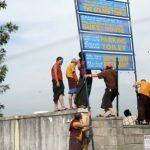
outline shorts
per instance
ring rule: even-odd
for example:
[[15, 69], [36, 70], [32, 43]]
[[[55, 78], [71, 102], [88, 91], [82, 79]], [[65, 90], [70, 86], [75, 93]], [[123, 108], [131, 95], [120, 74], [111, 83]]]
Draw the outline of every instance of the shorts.
[[73, 88], [69, 89], [69, 90], [68, 94], [75, 94], [77, 92], [77, 88]]
[[115, 98], [116, 97], [118, 92], [116, 91], [118, 90], [113, 90], [106, 88], [105, 91], [102, 101], [101, 108], [106, 109], [104, 110], [109, 110], [107, 109], [112, 108], [112, 103]]
[[53, 100], [56, 105], [58, 103], [59, 97], [60, 95], [64, 95], [64, 88], [65, 88], [62, 80], [59, 81], [60, 85], [58, 88], [56, 84], [57, 83], [56, 80], [52, 80], [53, 86]]

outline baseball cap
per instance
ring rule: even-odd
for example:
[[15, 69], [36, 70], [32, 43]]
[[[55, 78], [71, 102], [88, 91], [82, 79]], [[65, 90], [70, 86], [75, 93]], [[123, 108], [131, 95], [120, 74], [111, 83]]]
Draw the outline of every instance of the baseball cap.
[[108, 67], [112, 67], [114, 66], [110, 63], [108, 63], [104, 66]]

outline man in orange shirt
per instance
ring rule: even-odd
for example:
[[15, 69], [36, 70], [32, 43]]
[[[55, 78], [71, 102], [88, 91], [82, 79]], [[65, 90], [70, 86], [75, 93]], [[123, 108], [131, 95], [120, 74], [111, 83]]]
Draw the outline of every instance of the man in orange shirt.
[[70, 109], [73, 109], [72, 104], [72, 99], [75, 100], [75, 99], [77, 88], [78, 77], [77, 77], [75, 69], [76, 66], [78, 61], [74, 58], [73, 58], [71, 62], [67, 68], [66, 71], [66, 76], [68, 80], [69, 90], [69, 94], [68, 92], [69, 96], [69, 101]]
[[144, 124], [146, 124], [150, 122], [150, 82], [148, 82], [144, 79], [143, 78], [140, 82], [136, 82], [134, 85], [135, 88], [136, 86], [136, 90], [138, 91], [136, 91], [138, 94], [138, 119], [139, 123]]

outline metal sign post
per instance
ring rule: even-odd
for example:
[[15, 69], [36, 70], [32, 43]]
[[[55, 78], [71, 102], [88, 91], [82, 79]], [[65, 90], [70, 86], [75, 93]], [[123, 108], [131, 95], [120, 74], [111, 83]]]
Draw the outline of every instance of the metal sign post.
[[[77, 4], [78, 6], [77, 1], [78, 0], [74, 0], [75, 7], [77, 20], [78, 32], [80, 39], [80, 44], [81, 50], [82, 60], [84, 60], [84, 56], [82, 46], [83, 45], [82, 42], [80, 32], [80, 24], [79, 23], [77, 11], [78, 9]], [[92, 146], [92, 150], [96, 150], [95, 149], [94, 141], [93, 134], [92, 124], [91, 115], [89, 119], [90, 119], [90, 126], [89, 131], [91, 136]], [[87, 81], [85, 78], [85, 87], [86, 95], [85, 95], [87, 100], [88, 106], [88, 111], [90, 111], [90, 107], [89, 98], [87, 86]], [[84, 64], [84, 69], [86, 67]]]
[[[132, 40], [133, 54], [134, 67], [135, 81], [136, 83], [137, 81], [137, 73], [136, 64], [135, 55], [134, 44], [133, 39], [132, 26], [131, 28], [131, 33], [132, 37], [131, 42]], [[138, 108], [139, 108], [138, 104], [139, 106], [138, 102], [138, 98], [137, 89], [136, 87], [136, 92], [137, 104], [137, 110], [139, 115], [139, 109]], [[131, 17], [130, 12], [130, 8], [128, 5], [128, 9], [130, 21], [130, 27], [131, 25]], [[129, 0], [126, 1], [129, 3]]]
[[119, 116], [119, 86], [118, 81], [119, 83], [118, 72], [118, 66], [119, 64], [118, 57], [116, 57], [116, 66], [117, 78], [116, 83], [117, 81], [117, 91], [116, 104], [117, 116]]

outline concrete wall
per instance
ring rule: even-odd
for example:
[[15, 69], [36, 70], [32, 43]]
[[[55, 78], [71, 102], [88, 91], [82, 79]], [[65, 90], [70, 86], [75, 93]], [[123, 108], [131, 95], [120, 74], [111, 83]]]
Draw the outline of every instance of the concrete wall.
[[28, 116], [24, 116], [8, 118], [1, 118], [0, 121], [0, 150], [66, 150], [68, 149], [69, 133], [68, 131], [69, 127], [69, 123], [67, 122], [71, 121], [74, 112], [66, 112], [62, 113], [51, 113], [35, 115]]
[[[123, 126], [122, 118], [121, 117], [119, 118], [114, 118], [96, 119], [96, 118], [92, 120], [92, 123], [94, 134], [95, 150], [144, 150], [144, 135], [150, 135], [150, 125], [143, 125], [127, 126]], [[90, 149], [92, 150], [91, 146], [90, 144]]]
[[[39, 115], [22, 116], [3, 118], [0, 119], [0, 150], [68, 150], [69, 138], [69, 123], [73, 117], [74, 111], [65, 111], [63, 112], [53, 113], [37, 114]], [[122, 118], [93, 118], [92, 121], [93, 132], [94, 136], [94, 140], [95, 150], [144, 150], [144, 135], [150, 135], [150, 126], [123, 126], [122, 122]], [[89, 150], [92, 150], [92, 145], [90, 142]]]
[[114, 118], [106, 118], [98, 119], [94, 118], [92, 123], [94, 135], [95, 150], [117, 150], [121, 147], [120, 146], [124, 145], [123, 126], [122, 122], [122, 118], [112, 119]]

